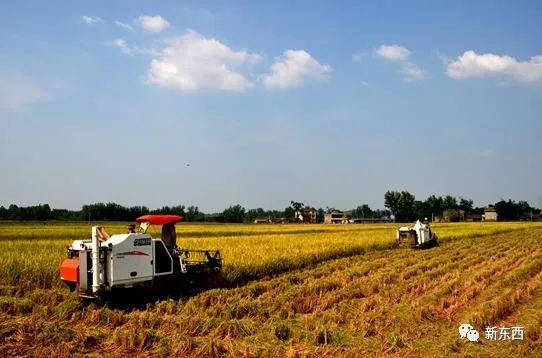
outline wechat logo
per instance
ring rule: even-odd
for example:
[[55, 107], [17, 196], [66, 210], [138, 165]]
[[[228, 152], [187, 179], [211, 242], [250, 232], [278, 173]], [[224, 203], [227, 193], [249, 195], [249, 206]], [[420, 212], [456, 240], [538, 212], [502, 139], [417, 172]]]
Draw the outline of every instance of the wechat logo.
[[479, 337], [479, 333], [475, 330], [473, 326], [469, 324], [463, 324], [459, 326], [459, 333], [462, 338], [467, 338], [469, 341], [474, 342], [478, 341]]

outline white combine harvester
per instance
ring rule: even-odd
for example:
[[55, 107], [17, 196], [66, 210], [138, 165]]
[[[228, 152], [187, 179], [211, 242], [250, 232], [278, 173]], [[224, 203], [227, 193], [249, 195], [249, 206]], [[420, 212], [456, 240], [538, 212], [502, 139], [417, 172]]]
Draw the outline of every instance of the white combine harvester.
[[428, 221], [425, 218], [424, 222], [417, 220], [413, 227], [401, 227], [397, 230], [396, 235], [397, 243], [401, 244], [402, 241], [409, 241], [412, 248], [428, 248], [438, 246], [438, 237], [431, 229]]
[[[96, 226], [92, 227], [92, 238], [87, 240], [75, 240], [68, 249], [68, 257], [60, 266], [60, 278], [73, 290], [77, 289], [79, 296], [89, 298], [102, 298], [117, 289], [135, 287], [175, 289], [182, 285], [197, 279], [201, 280], [220, 271], [222, 266], [220, 251], [216, 250], [180, 250], [176, 245], [175, 223], [182, 220], [182, 216], [174, 215], [146, 215], [135, 219], [141, 225], [136, 233], [135, 225], [129, 225], [128, 233], [109, 236], [102, 227]], [[146, 232], [150, 224], [162, 226], [162, 235], [161, 239], [154, 238]]]

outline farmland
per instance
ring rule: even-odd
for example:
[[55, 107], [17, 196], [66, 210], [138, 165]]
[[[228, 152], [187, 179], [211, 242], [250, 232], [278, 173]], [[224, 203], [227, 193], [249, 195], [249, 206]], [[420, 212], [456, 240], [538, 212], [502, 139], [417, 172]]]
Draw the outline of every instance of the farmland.
[[[89, 237], [90, 229], [86, 223], [1, 223], [0, 230], [0, 354], [25, 354], [70, 356], [76, 353], [86, 353], [197, 356], [232, 354], [246, 356], [312, 356], [361, 355], [371, 353], [408, 354], [433, 356], [454, 354], [491, 355], [541, 355], [542, 316], [536, 313], [542, 309], [542, 225], [535, 223], [474, 223], [438, 224], [433, 227], [441, 239], [441, 246], [431, 250], [415, 251], [405, 247], [393, 247], [395, 224], [355, 225], [206, 225], [182, 224], [178, 226], [178, 244], [188, 248], [219, 248], [224, 256], [224, 286], [188, 296], [151, 300], [143, 307], [119, 307], [112, 305], [80, 302], [58, 279], [58, 267], [65, 255], [65, 246], [73, 240]], [[482, 332], [485, 326], [524, 326], [526, 334], [524, 341], [503, 341], [470, 343], [459, 338], [456, 327], [468, 321]], [[110, 233], [125, 232], [125, 223], [104, 223]]]

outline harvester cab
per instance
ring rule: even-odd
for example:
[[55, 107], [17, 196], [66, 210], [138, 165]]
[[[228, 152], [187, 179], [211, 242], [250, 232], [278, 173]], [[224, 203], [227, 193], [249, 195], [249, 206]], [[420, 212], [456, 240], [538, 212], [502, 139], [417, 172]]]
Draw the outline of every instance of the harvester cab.
[[[220, 250], [188, 250], [179, 248], [176, 244], [175, 223], [181, 221], [183, 217], [176, 215], [146, 215], [135, 219], [139, 224], [138, 231], [133, 224], [128, 227], [128, 233], [110, 235], [101, 227], [93, 225], [91, 239], [83, 240], [75, 240], [68, 248], [67, 257], [61, 265], [60, 270], [60, 278], [73, 290], [77, 289], [78, 293], [81, 297], [100, 298], [119, 288], [145, 287], [176, 288], [181, 285], [195, 281], [194, 277], [208, 276], [220, 272], [222, 265]], [[162, 225], [162, 238], [153, 238], [147, 231], [150, 225]]]
[[438, 246], [438, 238], [436, 234], [432, 231], [429, 223], [427, 219], [425, 219], [424, 222], [417, 220], [413, 227], [400, 227], [396, 232], [396, 240], [399, 245], [405, 241], [409, 242], [412, 248], [428, 248]]

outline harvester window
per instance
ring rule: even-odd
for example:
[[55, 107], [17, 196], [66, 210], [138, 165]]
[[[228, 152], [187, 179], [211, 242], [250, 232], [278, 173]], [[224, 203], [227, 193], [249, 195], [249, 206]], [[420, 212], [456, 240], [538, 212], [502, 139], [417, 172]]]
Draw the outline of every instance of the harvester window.
[[155, 265], [155, 273], [164, 273], [172, 271], [172, 259], [164, 245], [162, 241], [157, 240], [155, 243], [155, 259], [154, 257]]

